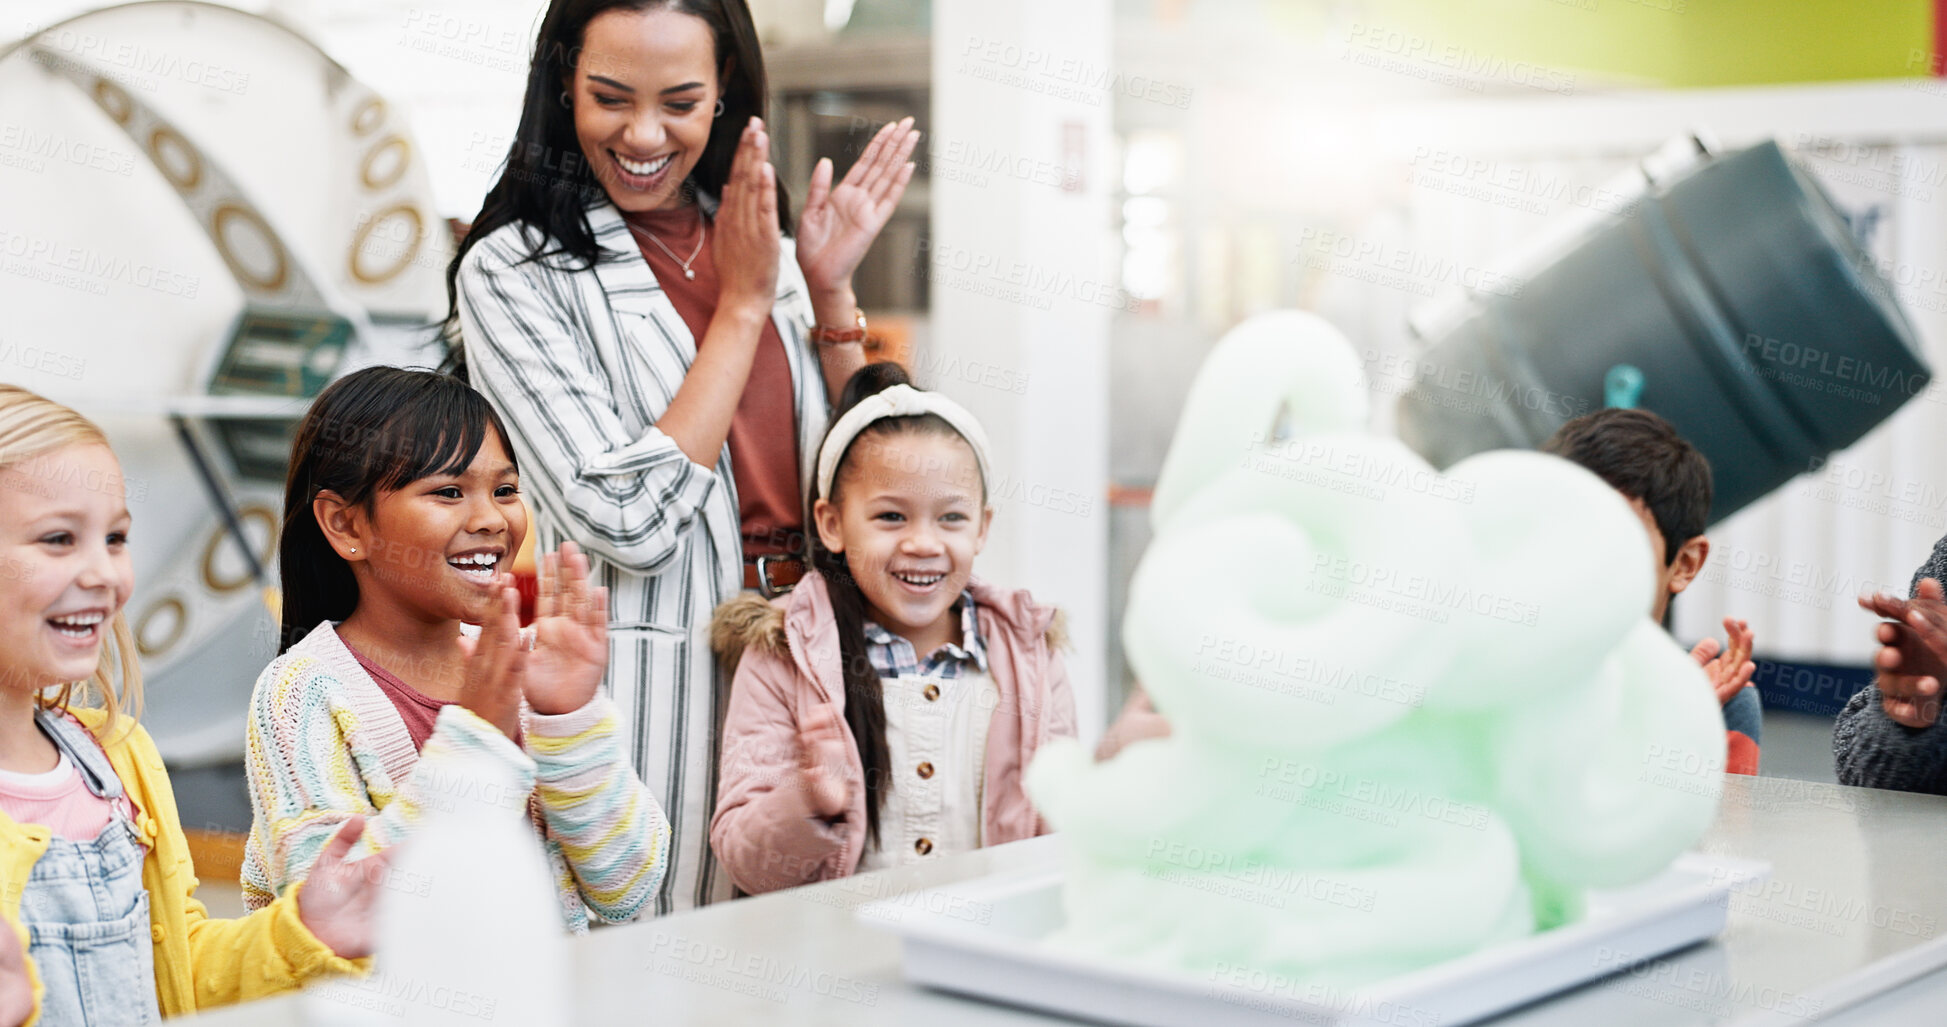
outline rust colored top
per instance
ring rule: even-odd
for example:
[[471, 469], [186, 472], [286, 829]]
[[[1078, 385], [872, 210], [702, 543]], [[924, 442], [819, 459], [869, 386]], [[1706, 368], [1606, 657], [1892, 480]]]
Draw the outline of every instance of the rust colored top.
[[[759, 556], [804, 552], [804, 522], [794, 401], [788, 359], [774, 322], [765, 320], [747, 383], [734, 414], [728, 438], [739, 508], [744, 556], [747, 562]], [[711, 243], [698, 207], [685, 206], [674, 209], [624, 214], [655, 277], [700, 348], [719, 299], [720, 281], [714, 266]], [[695, 277], [685, 277], [683, 261]]]

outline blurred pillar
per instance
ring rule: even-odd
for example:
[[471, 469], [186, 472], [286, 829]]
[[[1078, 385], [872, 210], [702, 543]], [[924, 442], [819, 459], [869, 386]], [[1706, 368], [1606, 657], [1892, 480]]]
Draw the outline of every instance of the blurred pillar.
[[933, 133], [925, 143], [931, 190], [931, 238], [920, 256], [930, 276], [931, 336], [911, 361], [919, 380], [965, 403], [982, 420], [994, 447], [995, 528], [977, 565], [983, 578], [1023, 588], [1068, 612], [1073, 648], [1067, 656], [1084, 737], [1093, 740], [1103, 726], [1105, 659], [1113, 630], [1107, 622], [1108, 346], [1112, 315], [1124, 302], [1119, 283], [1112, 216], [1113, 106], [1126, 84], [1111, 63], [1113, 33], [1110, 0], [995, 0], [978, 4], [936, 4], [933, 16]]

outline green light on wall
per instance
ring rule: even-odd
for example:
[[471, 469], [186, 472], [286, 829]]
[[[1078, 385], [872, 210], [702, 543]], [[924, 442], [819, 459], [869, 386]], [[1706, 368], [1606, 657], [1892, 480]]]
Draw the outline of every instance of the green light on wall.
[[1938, 13], [1936, 0], [1602, 0], [1371, 0], [1362, 7], [1369, 27], [1417, 35], [1416, 43], [1442, 52], [1528, 61], [1606, 81], [1618, 80], [1670, 87], [1707, 87], [1927, 76], [1930, 72]]

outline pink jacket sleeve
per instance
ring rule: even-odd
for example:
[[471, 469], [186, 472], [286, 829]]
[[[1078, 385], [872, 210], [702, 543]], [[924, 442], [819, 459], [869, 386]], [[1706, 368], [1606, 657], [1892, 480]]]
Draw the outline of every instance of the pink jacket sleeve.
[[800, 747], [796, 712], [799, 681], [788, 658], [760, 651], [745, 651], [738, 665], [723, 729], [717, 809], [710, 825], [710, 844], [737, 887], [752, 895], [850, 874], [856, 864], [863, 838], [862, 788], [854, 788], [853, 808], [836, 824], [812, 816], [800, 782]]

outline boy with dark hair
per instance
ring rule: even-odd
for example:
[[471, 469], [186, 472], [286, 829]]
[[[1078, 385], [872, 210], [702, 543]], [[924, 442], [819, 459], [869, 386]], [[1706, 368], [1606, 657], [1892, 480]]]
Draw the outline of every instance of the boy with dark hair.
[[[1708, 460], [1661, 417], [1640, 409], [1606, 409], [1568, 421], [1542, 448], [1590, 470], [1624, 496], [1642, 520], [1651, 542], [1657, 580], [1649, 615], [1663, 624], [1671, 597], [1685, 590], [1701, 571], [1710, 551], [1705, 531], [1712, 494], [1712, 478]], [[1756, 689], [1748, 684], [1756, 666], [1750, 659], [1753, 637], [1746, 622], [1727, 617], [1723, 622], [1731, 644], [1727, 650], [1714, 638], [1705, 638], [1691, 652], [1704, 669], [1721, 704], [1728, 729], [1727, 773], [1757, 774], [1760, 754], [1761, 708]]]

